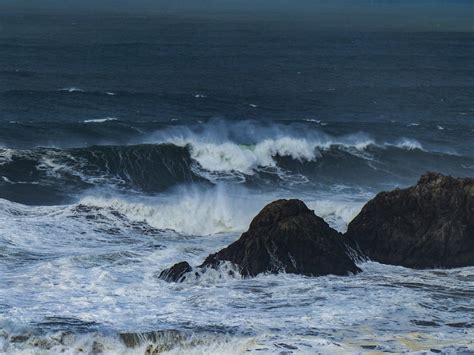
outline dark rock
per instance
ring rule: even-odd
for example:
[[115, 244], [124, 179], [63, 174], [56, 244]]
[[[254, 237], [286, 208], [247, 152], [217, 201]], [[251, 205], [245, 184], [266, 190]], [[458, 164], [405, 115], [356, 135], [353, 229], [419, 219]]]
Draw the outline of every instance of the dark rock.
[[467, 178], [461, 179], [434, 173], [427, 173], [421, 177], [417, 185], [409, 188], [380, 193], [365, 205], [359, 215], [349, 224], [346, 236], [356, 242], [361, 251], [371, 259], [378, 262], [415, 268], [452, 267], [474, 266], [474, 179]]
[[92, 345], [91, 354], [103, 354], [105, 352], [105, 348], [103, 344], [98, 342], [99, 341], [94, 341]]
[[160, 273], [159, 278], [169, 282], [182, 282], [186, 278], [186, 274], [192, 271], [192, 267], [186, 262], [183, 261], [176, 264], [169, 268], [164, 270]]
[[248, 230], [238, 240], [222, 250], [207, 257], [201, 267], [217, 267], [222, 261], [228, 261], [238, 266], [243, 276], [254, 276], [258, 274], [267, 272], [272, 273], [284, 272], [312, 276], [318, 276], [330, 274], [345, 275], [361, 271], [350, 257], [348, 248], [344, 243], [341, 234], [334, 230], [321, 218], [315, 215], [301, 200], [279, 200], [269, 204], [253, 219]]
[[25, 342], [29, 340], [30, 336], [30, 334], [21, 334], [17, 335], [12, 335], [10, 338], [10, 342], [14, 343], [21, 342]]

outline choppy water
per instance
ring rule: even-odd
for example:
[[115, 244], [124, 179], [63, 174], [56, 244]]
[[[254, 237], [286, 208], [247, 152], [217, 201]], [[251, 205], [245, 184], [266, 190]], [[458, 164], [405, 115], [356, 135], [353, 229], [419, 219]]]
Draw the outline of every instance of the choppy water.
[[235, 240], [264, 205], [277, 198], [300, 198], [340, 232], [376, 192], [415, 183], [420, 174], [430, 169], [458, 176], [474, 176], [474, 127], [472, 34], [455, 32], [348, 32], [321, 31], [307, 24], [271, 22], [264, 27], [253, 21], [206, 21], [177, 19], [26, 16], [1, 14], [0, 49], [0, 289], [0, 352], [75, 352], [139, 353], [151, 346], [173, 353], [240, 353], [245, 351], [285, 353], [410, 352], [441, 351], [449, 353], [474, 352], [474, 268], [417, 271], [374, 263], [361, 263], [362, 273], [355, 276], [309, 278], [293, 275], [265, 275], [245, 280], [217, 272], [180, 284], [168, 284], [156, 278], [159, 271], [182, 259], [198, 265], [206, 256]]

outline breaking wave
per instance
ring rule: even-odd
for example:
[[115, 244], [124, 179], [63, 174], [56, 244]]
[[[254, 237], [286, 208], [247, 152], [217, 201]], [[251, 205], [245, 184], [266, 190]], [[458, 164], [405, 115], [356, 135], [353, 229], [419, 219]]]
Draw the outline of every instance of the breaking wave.
[[[277, 124], [267, 126], [249, 121], [233, 123], [222, 121], [212, 121], [204, 124], [166, 126], [162, 129], [150, 134], [143, 134], [135, 141], [127, 145], [102, 145], [79, 148], [42, 148], [22, 149], [0, 148], [0, 196], [22, 203], [29, 203], [30, 196], [41, 193], [49, 200], [55, 196], [60, 196], [53, 203], [81, 192], [92, 187], [108, 187], [119, 190], [151, 193], [163, 191], [181, 184], [198, 182], [217, 184], [224, 181], [260, 187], [271, 186], [293, 187], [302, 186], [312, 189], [319, 184], [361, 184], [368, 187], [372, 184], [368, 179], [376, 173], [380, 181], [398, 175], [398, 171], [406, 168], [412, 154], [415, 162], [422, 154], [426, 167], [418, 165], [411, 167], [414, 177], [436, 165], [443, 164], [456, 165], [458, 161], [447, 153], [431, 152], [415, 139], [400, 138], [390, 142], [379, 142], [364, 132], [341, 135], [330, 135], [319, 130], [296, 124], [289, 125]], [[107, 118], [85, 120], [89, 129], [100, 130], [103, 122], [115, 121], [111, 116]], [[467, 167], [466, 156], [458, 160]], [[391, 162], [388, 168], [386, 162]], [[346, 173], [340, 174], [341, 169]]]
[[416, 140], [407, 138], [402, 138], [393, 143], [385, 143], [386, 146], [393, 146], [401, 149], [412, 150], [417, 150], [426, 151], [422, 145], [421, 143]]
[[[258, 194], [243, 187], [226, 184], [220, 184], [214, 187], [209, 188], [198, 186], [179, 187], [170, 192], [153, 197], [137, 200], [126, 197], [106, 197], [88, 196], [81, 199], [78, 205], [94, 210], [98, 209], [112, 220], [120, 216], [132, 222], [141, 222], [160, 230], [172, 230], [185, 235], [211, 235], [221, 233], [232, 233], [246, 231], [253, 217], [268, 203], [277, 198], [267, 194]], [[347, 225], [360, 210], [365, 201], [319, 198], [312, 196], [305, 199], [308, 207], [314, 210], [316, 214], [322, 217], [334, 228], [342, 232], [346, 229]]]
[[124, 197], [116, 197], [112, 198], [89, 196], [82, 198], [78, 205], [94, 209], [99, 208], [102, 213], [107, 213], [112, 220], [117, 213], [130, 221], [145, 223], [156, 229], [165, 230], [173, 230], [184, 235], [209, 235], [218, 233], [239, 232], [246, 229], [251, 219], [265, 203], [267, 199], [260, 200], [244, 189], [231, 187], [227, 185], [219, 185], [213, 188], [208, 189], [197, 186], [178, 188], [173, 192], [147, 199], [135, 200]]

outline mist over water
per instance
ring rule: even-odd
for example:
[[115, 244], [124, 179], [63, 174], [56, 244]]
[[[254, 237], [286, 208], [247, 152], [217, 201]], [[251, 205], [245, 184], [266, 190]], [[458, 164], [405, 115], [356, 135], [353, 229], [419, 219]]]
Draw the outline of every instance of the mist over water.
[[205, 257], [237, 239], [264, 205], [279, 198], [299, 198], [340, 233], [376, 192], [412, 185], [427, 170], [458, 176], [474, 176], [474, 114], [472, 4], [468, 1], [311, 1], [225, 1], [135, 2], [5, 1], [0, 8], [0, 58], [0, 353], [143, 353], [154, 349], [170, 353], [356, 353], [373, 351], [458, 353], [473, 351], [472, 318], [474, 283], [472, 268], [419, 271], [367, 262], [359, 265], [364, 271], [356, 276], [310, 278], [294, 275], [262, 275], [250, 280], [228, 275], [226, 267], [180, 284], [169, 284], [157, 278], [160, 271], [183, 259], [198, 266]]

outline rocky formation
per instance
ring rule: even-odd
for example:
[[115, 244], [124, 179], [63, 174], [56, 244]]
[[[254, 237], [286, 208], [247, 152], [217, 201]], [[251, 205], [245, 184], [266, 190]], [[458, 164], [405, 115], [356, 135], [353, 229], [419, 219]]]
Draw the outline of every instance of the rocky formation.
[[415, 268], [452, 267], [474, 266], [474, 179], [465, 178], [459, 179], [434, 173], [427, 173], [421, 177], [417, 185], [409, 188], [380, 193], [365, 205], [359, 215], [349, 224], [346, 236], [356, 242], [361, 251], [371, 259], [378, 262]]
[[242, 276], [253, 276], [266, 272], [273, 273], [284, 272], [312, 276], [318, 276], [330, 274], [345, 275], [361, 271], [349, 256], [349, 252], [340, 234], [329, 226], [323, 219], [315, 215], [301, 200], [278, 200], [269, 204], [253, 219], [248, 230], [235, 242], [217, 253], [208, 256], [202, 266], [214, 266], [223, 261], [228, 261], [239, 266]]
[[[199, 268], [217, 268], [223, 261], [228, 261], [237, 266], [243, 276], [254, 276], [264, 272], [273, 273], [283, 272], [313, 276], [318, 276], [330, 274], [339, 275], [346, 275], [361, 271], [350, 257], [350, 252], [340, 233], [331, 228], [323, 219], [315, 215], [301, 200], [278, 200], [267, 205], [253, 220], [248, 231], [243, 234], [238, 240], [217, 253], [208, 256], [204, 262]], [[160, 277], [169, 281], [180, 281], [185, 273], [191, 271], [188, 263], [180, 263], [161, 273]]]
[[192, 267], [186, 262], [179, 262], [171, 267], [162, 271], [159, 276], [159, 278], [169, 282], [182, 282], [186, 278], [186, 274], [187, 274], [192, 271]]
[[[227, 261], [235, 265], [243, 276], [253, 276], [263, 273], [275, 273], [282, 272], [314, 276], [331, 274], [344, 275], [361, 271], [354, 263], [355, 257], [363, 255], [377, 262], [416, 268], [453, 267], [474, 266], [474, 179], [467, 178], [461, 179], [434, 173], [427, 173], [421, 177], [417, 185], [409, 188], [380, 193], [365, 205], [357, 217], [349, 224], [347, 233], [343, 237], [299, 200], [280, 200], [270, 203], [253, 219], [248, 230], [235, 242], [215, 254], [209, 255], [199, 269], [216, 268], [223, 262]], [[181, 262], [162, 272], [159, 277], [167, 281], [182, 282], [193, 269], [187, 262]], [[355, 254], [354, 249], [358, 249], [359, 255]]]

